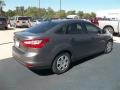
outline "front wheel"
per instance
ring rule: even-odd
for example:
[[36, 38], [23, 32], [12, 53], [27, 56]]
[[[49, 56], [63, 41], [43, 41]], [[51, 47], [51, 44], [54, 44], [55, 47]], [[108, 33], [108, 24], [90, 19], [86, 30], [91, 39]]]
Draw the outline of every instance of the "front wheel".
[[109, 41], [108, 41], [106, 45], [104, 53], [105, 52], [106, 53], [110, 53], [112, 51], [113, 47], [113, 41], [111, 40]]
[[8, 27], [5, 27], [5, 30], [8, 30]]
[[52, 69], [53, 73], [57, 74], [61, 74], [65, 72], [69, 69], [71, 59], [69, 54], [67, 53], [61, 53], [63, 54], [59, 54], [54, 60], [53, 64], [52, 65]]

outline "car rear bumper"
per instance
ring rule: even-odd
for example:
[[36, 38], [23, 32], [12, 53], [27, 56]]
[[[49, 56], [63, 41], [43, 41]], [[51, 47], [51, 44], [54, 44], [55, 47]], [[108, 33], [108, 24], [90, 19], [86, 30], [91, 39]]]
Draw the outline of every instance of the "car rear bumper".
[[30, 25], [26, 23], [21, 24], [23, 23], [19, 24], [16, 24], [17, 27], [28, 27]]
[[8, 25], [0, 25], [0, 28], [4, 28], [9, 26]]
[[35, 53], [23, 53], [15, 47], [13, 46], [12, 50], [12, 54], [16, 61], [17, 61], [28, 68], [33, 69], [44, 69], [52, 67], [51, 66], [51, 61], [50, 60], [46, 58], [42, 58], [42, 56], [40, 59], [39, 54]]

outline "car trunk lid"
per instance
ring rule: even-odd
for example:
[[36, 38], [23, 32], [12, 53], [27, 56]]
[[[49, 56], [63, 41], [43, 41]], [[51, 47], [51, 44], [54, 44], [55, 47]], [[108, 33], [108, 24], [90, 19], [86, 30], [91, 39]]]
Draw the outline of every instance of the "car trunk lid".
[[16, 32], [14, 36], [14, 46], [20, 50], [24, 52], [28, 51], [28, 49], [31, 49], [27, 47], [26, 47], [21, 44], [22, 42], [22, 41], [35, 39], [38, 38], [42, 37], [42, 34], [36, 34], [24, 31], [20, 32]]

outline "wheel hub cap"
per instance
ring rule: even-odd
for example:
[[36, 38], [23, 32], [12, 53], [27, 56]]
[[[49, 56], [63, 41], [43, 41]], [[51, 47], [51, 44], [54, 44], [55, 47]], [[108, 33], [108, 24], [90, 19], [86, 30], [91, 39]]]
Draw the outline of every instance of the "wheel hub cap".
[[57, 61], [57, 69], [61, 71], [62, 71], [68, 68], [69, 63], [69, 59], [68, 56], [64, 56], [66, 55], [59, 57]]

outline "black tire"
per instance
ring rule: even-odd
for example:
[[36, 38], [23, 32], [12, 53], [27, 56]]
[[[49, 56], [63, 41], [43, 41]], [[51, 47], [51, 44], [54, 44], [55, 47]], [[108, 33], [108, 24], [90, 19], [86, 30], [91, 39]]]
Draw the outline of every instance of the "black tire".
[[8, 30], [8, 27], [5, 27], [5, 30]]
[[104, 28], [104, 30], [108, 30], [113, 36], [114, 33], [114, 29], [112, 27], [108, 26]]
[[111, 52], [113, 48], [113, 41], [111, 40], [109, 40], [106, 45], [104, 52], [107, 54]]
[[[65, 73], [66, 71], [68, 71], [69, 67], [70, 67], [71, 58], [70, 58], [70, 55], [68, 53], [62, 53], [56, 56], [56, 58], [54, 60], [52, 65], [52, 72], [56, 74], [62, 74], [62, 73]], [[64, 61], [61, 58], [63, 58], [64, 59]], [[67, 61], [65, 61], [65, 57]], [[65, 63], [68, 63], [65, 65]], [[60, 64], [59, 64], [60, 61]], [[60, 67], [62, 67], [60, 68]], [[63, 68], [63, 70], [62, 69]], [[64, 61], [65, 61], [65, 62]], [[61, 63], [62, 62], [62, 63]], [[64, 63], [64, 64], [63, 63]], [[60, 64], [61, 64], [61, 65]], [[63, 64], [63, 65], [62, 64]], [[60, 70], [61, 69], [61, 70]]]
[[17, 28], [16, 24], [14, 24], [14, 28]]
[[118, 37], [120, 37], [120, 32], [118, 32]]

